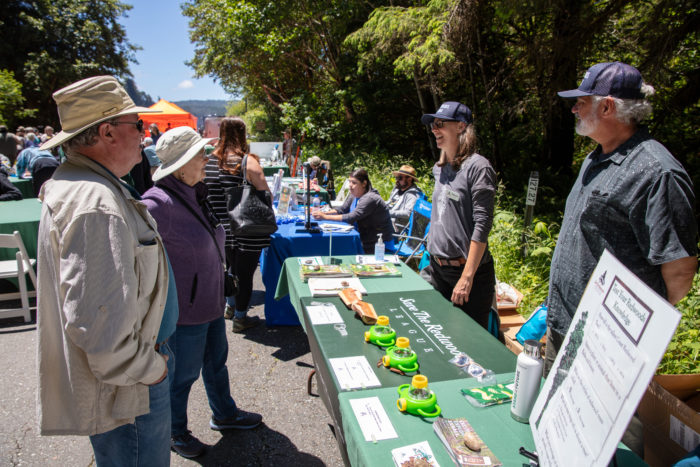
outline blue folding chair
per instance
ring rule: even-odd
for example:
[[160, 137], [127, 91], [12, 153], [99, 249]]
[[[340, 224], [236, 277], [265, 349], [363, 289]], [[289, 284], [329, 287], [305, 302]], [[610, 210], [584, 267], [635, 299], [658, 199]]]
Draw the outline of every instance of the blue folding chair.
[[419, 198], [416, 202], [412, 210], [408, 224], [403, 231], [395, 236], [396, 253], [403, 262], [407, 263], [413, 258], [421, 259], [427, 252], [425, 249], [427, 236], [430, 226], [430, 221], [432, 204], [424, 198]]

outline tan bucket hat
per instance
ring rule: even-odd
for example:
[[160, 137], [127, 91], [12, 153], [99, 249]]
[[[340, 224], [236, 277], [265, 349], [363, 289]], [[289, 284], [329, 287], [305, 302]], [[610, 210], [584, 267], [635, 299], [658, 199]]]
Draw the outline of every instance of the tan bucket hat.
[[412, 166], [408, 165], [402, 165], [398, 171], [394, 171], [391, 173], [395, 176], [400, 175], [398, 174], [409, 176], [413, 178], [415, 180], [417, 180], [416, 171]]
[[39, 149], [49, 149], [62, 144], [91, 126], [118, 116], [139, 113], [160, 113], [160, 111], [144, 107], [136, 106], [120, 83], [112, 76], [105, 75], [88, 78], [74, 83], [55, 92], [52, 96], [56, 102], [61, 123], [62, 131], [41, 145]]
[[153, 181], [159, 180], [181, 168], [205, 147], [210, 142], [219, 138], [203, 138], [194, 130], [186, 125], [181, 127], [177, 127], [166, 132], [158, 139], [156, 146], [156, 154], [162, 163], [154, 173], [152, 177]]

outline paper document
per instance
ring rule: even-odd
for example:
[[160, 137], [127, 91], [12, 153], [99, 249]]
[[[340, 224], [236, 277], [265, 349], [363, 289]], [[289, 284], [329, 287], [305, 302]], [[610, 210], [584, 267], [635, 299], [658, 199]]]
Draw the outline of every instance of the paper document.
[[314, 256], [312, 257], [299, 257], [297, 258], [299, 265], [323, 265], [322, 257], [318, 256]]
[[391, 422], [378, 397], [368, 397], [370, 398], [353, 399], [349, 401], [362, 432], [366, 441], [375, 441], [398, 438], [398, 436]]
[[330, 358], [329, 361], [340, 387], [344, 390], [372, 388], [381, 386], [381, 384], [365, 356], [355, 356], [353, 357]]
[[358, 278], [354, 277], [326, 278], [317, 278], [316, 277], [308, 279], [308, 286], [313, 297], [324, 296], [333, 296], [345, 288], [353, 288], [363, 294], [367, 294], [367, 291]]
[[318, 226], [325, 232], [349, 232], [353, 230], [353, 226], [349, 224], [340, 224], [322, 223]]
[[313, 325], [344, 323], [344, 321], [333, 303], [324, 303], [314, 304], [317, 302], [312, 302], [315, 303], [305, 307]]
[[[428, 442], [426, 440], [418, 443], [413, 444], [394, 449], [391, 451], [393, 460], [396, 467], [402, 467], [406, 465], [422, 465], [434, 467], [440, 467], [436, 460]], [[423, 460], [423, 463], [419, 464], [417, 463]]]
[[384, 260], [379, 261], [375, 259], [374, 255], [356, 255], [356, 262], [359, 264], [378, 264], [387, 263], [400, 264], [400, 260], [397, 255], [385, 255]]

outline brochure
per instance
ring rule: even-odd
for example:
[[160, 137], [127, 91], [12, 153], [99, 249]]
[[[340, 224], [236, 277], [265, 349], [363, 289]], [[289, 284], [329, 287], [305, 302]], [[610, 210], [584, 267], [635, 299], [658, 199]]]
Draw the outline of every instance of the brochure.
[[359, 277], [369, 277], [392, 276], [401, 276], [402, 274], [394, 264], [388, 263], [383, 264], [351, 264], [350, 267], [354, 274]]
[[[483, 442], [473, 429], [467, 420], [463, 418], [450, 419], [444, 418], [437, 418], [433, 424], [433, 429], [443, 443], [456, 465], [461, 467], [474, 466], [501, 466], [500, 461], [495, 457], [493, 453]], [[471, 450], [465, 443], [465, 434], [472, 439], [474, 443], [478, 445], [479, 451]]]
[[350, 267], [344, 264], [336, 265], [330, 264], [332, 265], [314, 264], [315, 265], [300, 264], [300, 275], [303, 280], [307, 280], [312, 277], [330, 277], [334, 278], [339, 277], [352, 277], [353, 273]]

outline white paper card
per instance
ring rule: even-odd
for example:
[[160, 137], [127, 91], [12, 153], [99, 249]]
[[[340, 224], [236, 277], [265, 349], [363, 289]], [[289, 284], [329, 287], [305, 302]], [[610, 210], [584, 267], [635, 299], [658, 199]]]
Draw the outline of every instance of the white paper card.
[[561, 348], [529, 418], [541, 466], [607, 466], [680, 320], [680, 313], [639, 279], [606, 250], [592, 274]]
[[394, 254], [395, 255], [385, 255], [384, 259], [379, 261], [375, 259], [374, 255], [356, 255], [356, 262], [359, 264], [377, 264], [388, 263], [399, 264], [400, 262], [398, 256]]
[[669, 415], [670, 417], [669, 437], [685, 450], [690, 451], [700, 444], [700, 434], [685, 424], [673, 415]]
[[388, 439], [399, 438], [385, 411], [378, 397], [368, 397], [370, 398], [353, 399], [349, 401], [362, 432], [366, 441], [376, 441]]
[[343, 288], [353, 288], [363, 294], [368, 294], [365, 288], [361, 283], [359, 279], [355, 277], [327, 278], [317, 278], [315, 277], [308, 280], [308, 286], [313, 297], [324, 296], [336, 296]]
[[322, 258], [319, 256], [315, 256], [311, 257], [299, 257], [297, 258], [299, 265], [305, 265], [309, 266], [318, 265], [323, 265]]
[[309, 315], [312, 325], [336, 324], [345, 323], [334, 304], [330, 303], [325, 303], [323, 304], [306, 306], [306, 309]]
[[380, 387], [381, 384], [365, 356], [355, 356], [353, 357], [330, 358], [329, 361], [333, 370], [340, 387], [344, 390]]

